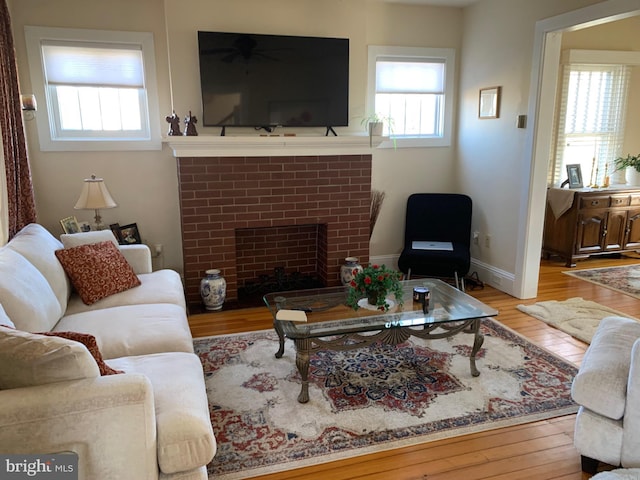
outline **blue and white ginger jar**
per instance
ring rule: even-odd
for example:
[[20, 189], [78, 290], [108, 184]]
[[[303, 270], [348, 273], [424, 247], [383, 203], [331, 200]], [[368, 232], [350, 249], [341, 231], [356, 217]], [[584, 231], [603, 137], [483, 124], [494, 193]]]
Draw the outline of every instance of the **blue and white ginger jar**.
[[363, 271], [363, 267], [358, 263], [358, 257], [346, 257], [345, 260], [345, 264], [341, 266], [340, 271], [340, 279], [343, 286], [349, 286], [356, 274]]
[[200, 293], [206, 310], [220, 310], [224, 303], [226, 295], [226, 281], [220, 274], [220, 269], [211, 269], [206, 271], [206, 276], [201, 280], [200, 287]]

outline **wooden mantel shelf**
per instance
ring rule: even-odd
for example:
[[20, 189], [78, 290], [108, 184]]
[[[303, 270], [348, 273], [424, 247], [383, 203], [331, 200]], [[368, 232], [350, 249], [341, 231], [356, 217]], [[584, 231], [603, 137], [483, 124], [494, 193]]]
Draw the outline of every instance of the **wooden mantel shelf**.
[[353, 154], [372, 154], [372, 149], [380, 145], [387, 137], [372, 137], [371, 146], [369, 136], [365, 135], [330, 136], [225, 136], [202, 135], [200, 136], [186, 136], [166, 137], [162, 140], [172, 151], [174, 157], [218, 157], [277, 156], [290, 156], [294, 155], [309, 156], [344, 155]]

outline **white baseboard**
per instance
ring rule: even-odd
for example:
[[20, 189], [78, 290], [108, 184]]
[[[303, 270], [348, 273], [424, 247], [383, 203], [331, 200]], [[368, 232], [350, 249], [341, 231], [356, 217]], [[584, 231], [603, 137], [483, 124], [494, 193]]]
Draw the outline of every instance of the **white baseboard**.
[[[475, 271], [482, 282], [508, 294], [514, 296], [514, 291], [515, 275], [472, 258], [469, 276]], [[398, 264], [399, 254], [394, 254], [390, 255], [370, 256], [370, 263], [383, 264], [390, 268], [398, 269]]]

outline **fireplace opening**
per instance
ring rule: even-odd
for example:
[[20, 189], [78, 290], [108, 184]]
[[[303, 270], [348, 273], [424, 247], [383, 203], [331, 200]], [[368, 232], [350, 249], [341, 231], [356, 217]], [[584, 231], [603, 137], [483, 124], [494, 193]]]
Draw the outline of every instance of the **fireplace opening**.
[[306, 224], [273, 227], [237, 229], [235, 233], [236, 243], [236, 268], [238, 279], [238, 302], [244, 305], [261, 305], [263, 295], [273, 292], [325, 287], [326, 283], [321, 275], [323, 262], [322, 258], [327, 249], [322, 245], [326, 238], [326, 224]]

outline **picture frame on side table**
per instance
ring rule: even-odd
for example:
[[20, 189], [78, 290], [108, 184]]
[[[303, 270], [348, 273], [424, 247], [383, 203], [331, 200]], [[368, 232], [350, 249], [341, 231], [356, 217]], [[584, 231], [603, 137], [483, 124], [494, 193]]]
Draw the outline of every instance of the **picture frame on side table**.
[[129, 244], [140, 244], [142, 243], [139, 231], [136, 223], [133, 223], [120, 227], [120, 233], [122, 240], [122, 244], [126, 245]]
[[74, 216], [70, 216], [60, 220], [60, 223], [65, 234], [69, 234], [80, 233], [81, 229], [76, 217]]
[[501, 89], [500, 85], [495, 87], [482, 88], [479, 92], [479, 104], [478, 117], [481, 119], [495, 119], [499, 118], [500, 111]]
[[114, 223], [109, 225], [109, 227], [112, 232], [116, 238], [119, 244], [124, 244], [119, 223]]
[[571, 189], [583, 188], [583, 182], [582, 177], [581, 168], [580, 164], [567, 164], [566, 167], [568, 177], [569, 187]]

